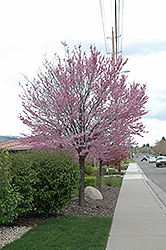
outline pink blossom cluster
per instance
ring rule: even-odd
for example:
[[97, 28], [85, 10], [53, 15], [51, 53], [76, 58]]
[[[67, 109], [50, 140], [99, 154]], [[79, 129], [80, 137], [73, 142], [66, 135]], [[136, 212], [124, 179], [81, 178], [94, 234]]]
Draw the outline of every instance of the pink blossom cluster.
[[65, 42], [63, 44], [65, 51], [65, 56], [62, 60], [56, 53], [53, 61], [49, 61], [45, 56], [44, 63], [45, 71], [39, 70], [37, 77], [25, 84], [20, 84], [24, 90], [21, 95], [23, 108], [23, 113], [19, 118], [31, 129], [31, 135], [26, 139], [26, 143], [29, 142], [33, 147], [38, 149], [47, 148], [61, 148], [70, 151], [78, 160], [80, 156], [89, 158], [96, 157], [105, 161], [115, 161], [123, 159], [125, 154], [127, 153], [133, 142], [133, 135], [141, 135], [146, 131], [140, 118], [147, 113], [145, 106], [147, 102], [148, 98], [146, 94], [146, 85], [141, 85], [138, 83], [127, 84], [125, 75], [121, 73], [123, 66], [127, 63], [120, 56], [115, 64], [113, 59], [104, 55], [94, 46], [90, 46], [90, 53], [83, 52], [81, 45], [77, 46], [71, 51]]

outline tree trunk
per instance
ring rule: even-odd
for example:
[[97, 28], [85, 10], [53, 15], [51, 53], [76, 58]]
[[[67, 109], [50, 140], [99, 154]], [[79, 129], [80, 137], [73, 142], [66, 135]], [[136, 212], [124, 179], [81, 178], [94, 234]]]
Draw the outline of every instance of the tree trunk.
[[99, 172], [99, 176], [102, 177], [102, 166], [103, 160], [100, 160], [100, 167]]
[[102, 164], [103, 160], [100, 160], [99, 173], [99, 187], [101, 187], [101, 185], [102, 179], [101, 181], [102, 177]]
[[118, 170], [118, 172], [121, 172], [121, 164], [120, 160], [117, 164]]
[[85, 157], [83, 156], [79, 156], [80, 172], [80, 181], [79, 196], [79, 204], [80, 206], [84, 206], [85, 205], [84, 190], [84, 183], [85, 167]]
[[107, 165], [108, 175], [109, 177], [110, 174], [109, 169], [109, 165]]

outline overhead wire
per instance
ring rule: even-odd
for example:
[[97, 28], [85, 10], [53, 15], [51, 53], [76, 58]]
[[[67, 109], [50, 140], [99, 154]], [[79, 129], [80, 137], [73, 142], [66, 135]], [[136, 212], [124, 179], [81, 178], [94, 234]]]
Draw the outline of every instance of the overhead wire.
[[[113, 0], [115, 1], [115, 5], [113, 6], [112, 0], [108, 0], [110, 1], [110, 17], [109, 23], [111, 20], [111, 23], [112, 27], [115, 32], [115, 50], [116, 56], [117, 58], [117, 54], [120, 53], [122, 54], [123, 36], [123, 26], [124, 8], [124, 0]], [[105, 50], [107, 54], [109, 54], [108, 51], [107, 40], [105, 39], [112, 37], [106, 37], [106, 21], [109, 22], [107, 21], [109, 20], [105, 20], [105, 13], [104, 4], [104, 0], [99, 0], [101, 16], [102, 20], [103, 34], [104, 38]], [[110, 35], [111, 33], [111, 26], [110, 28]], [[112, 47], [112, 51], [113, 53], [113, 49]], [[108, 16], [107, 17], [108, 19]]]
[[121, 26], [122, 24], [121, 33], [121, 49], [123, 52], [123, 27], [124, 13], [124, 0], [122, 0], [122, 21], [120, 22], [122, 22]]
[[117, 62], [117, 56], [118, 52], [117, 48], [118, 50], [118, 36], [117, 32], [118, 28], [117, 21], [117, 5], [116, 0], [115, 1], [115, 57]]
[[114, 18], [114, 16], [113, 18], [114, 14], [113, 9], [112, 0], [110, 0], [110, 10], [111, 16], [110, 14], [111, 18], [111, 24], [113, 29], [113, 25], [114, 21], [113, 22]]
[[124, 0], [119, 0], [118, 3], [118, 53], [122, 55], [123, 47], [123, 26], [124, 10]]
[[121, 37], [119, 36], [121, 36], [120, 33], [120, 23], [121, 19], [120, 16], [121, 18], [120, 13], [120, 6], [121, 8], [120, 4], [120, 0], [118, 2], [118, 12], [117, 17], [118, 15], [118, 22], [117, 20], [118, 24], [118, 28], [117, 33], [118, 38], [117, 36], [118, 42], [118, 46], [117, 44], [118, 48], [117, 49], [118, 53], [120, 53], [119, 46], [120, 42], [119, 44], [119, 41]]
[[116, 52], [116, 58], [118, 54], [121, 54], [122, 56], [123, 46], [123, 23], [124, 7], [124, 0], [114, 0], [115, 2], [115, 10], [114, 8], [115, 14], [115, 34], [116, 46], [117, 46], [115, 50]]
[[104, 37], [104, 41], [106, 53], [107, 53], [107, 46], [106, 37], [105, 24], [104, 15], [105, 17], [104, 6], [103, 0], [99, 0], [100, 6], [101, 15], [102, 21], [103, 33]]

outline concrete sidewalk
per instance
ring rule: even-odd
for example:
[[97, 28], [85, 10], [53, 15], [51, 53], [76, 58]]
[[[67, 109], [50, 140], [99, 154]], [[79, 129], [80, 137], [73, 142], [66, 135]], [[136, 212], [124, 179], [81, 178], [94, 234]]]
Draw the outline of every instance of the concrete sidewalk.
[[166, 250], [166, 208], [149, 186], [147, 183], [147, 178], [136, 163], [131, 163], [124, 178], [120, 192], [114, 215], [110, 235], [108, 239], [107, 246], [106, 250]]

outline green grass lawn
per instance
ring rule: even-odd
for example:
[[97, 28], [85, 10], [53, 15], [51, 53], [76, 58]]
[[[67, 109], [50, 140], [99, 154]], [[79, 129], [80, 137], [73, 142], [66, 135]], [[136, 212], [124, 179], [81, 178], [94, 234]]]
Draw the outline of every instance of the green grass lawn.
[[117, 177], [109, 176], [107, 177], [102, 177], [102, 183], [106, 185], [111, 186], [121, 187], [123, 179], [122, 177]]
[[112, 217], [61, 217], [57, 218], [54, 218], [47, 221], [42, 222], [36, 227], [32, 229], [25, 234], [19, 239], [8, 245], [3, 248], [5, 250], [105, 250], [112, 221]]
[[[111, 226], [112, 221], [112, 217], [72, 217], [69, 216], [65, 217], [54, 218], [41, 223], [36, 227], [30, 230], [19, 239], [10, 244], [2, 248], [5, 250], [105, 250]], [[102, 177], [102, 183], [107, 185], [121, 187], [123, 178], [121, 177], [116, 177], [111, 176], [107, 177]]]

